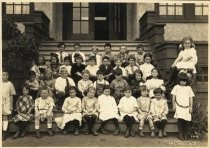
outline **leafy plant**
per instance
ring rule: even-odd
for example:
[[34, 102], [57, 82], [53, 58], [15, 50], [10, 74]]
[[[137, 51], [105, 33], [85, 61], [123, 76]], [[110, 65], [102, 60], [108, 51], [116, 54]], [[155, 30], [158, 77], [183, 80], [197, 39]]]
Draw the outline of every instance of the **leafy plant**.
[[208, 133], [208, 109], [207, 105], [201, 105], [198, 101], [194, 101], [192, 117], [191, 135], [192, 138], [201, 139], [204, 135]]

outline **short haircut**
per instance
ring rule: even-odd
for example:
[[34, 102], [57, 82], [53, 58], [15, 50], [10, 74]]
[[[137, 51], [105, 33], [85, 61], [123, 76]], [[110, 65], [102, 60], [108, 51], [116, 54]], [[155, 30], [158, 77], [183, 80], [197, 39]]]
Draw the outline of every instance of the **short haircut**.
[[180, 72], [178, 75], [178, 81], [180, 85], [180, 81], [186, 81], [186, 85], [189, 85], [189, 78], [185, 72]]
[[139, 88], [140, 92], [147, 90], [149, 93], [149, 91], [146, 85], [141, 85]]
[[118, 68], [117, 67], [114, 71], [114, 74], [118, 76], [121, 75], [122, 75], [122, 70]]
[[96, 75], [100, 75], [100, 74], [104, 75], [102, 71], [100, 70], [99, 69], [96, 73]]
[[51, 53], [51, 56], [50, 61], [52, 61], [52, 58], [55, 57], [56, 59], [56, 63], [59, 63], [59, 59], [57, 54], [53, 53]]
[[108, 89], [110, 89], [111, 91], [111, 89], [110, 85], [104, 85], [103, 90]]
[[90, 74], [89, 70], [85, 69], [82, 71], [82, 74], [88, 74], [89, 75]]
[[61, 42], [59, 44], [58, 42], [57, 48], [60, 48], [63, 44], [65, 49], [65, 43]]
[[143, 48], [143, 45], [142, 44], [138, 44], [136, 47], [136, 49]]
[[71, 61], [69, 57], [67, 55], [65, 58], [64, 56], [64, 61], [68, 61], [67, 60], [70, 62]]
[[79, 58], [83, 61], [82, 62], [84, 61], [81, 55], [77, 53], [74, 55], [75, 61], [76, 63], [76, 59], [80, 59]]
[[132, 90], [130, 86], [126, 86], [128, 87], [125, 87], [124, 92], [127, 91], [131, 91], [132, 93]]
[[144, 56], [144, 60], [146, 57], [150, 57], [152, 60], [152, 54], [150, 53], [145, 53]]
[[111, 49], [111, 44], [109, 43], [105, 43], [104, 47], [109, 46]]
[[96, 61], [96, 56], [94, 55], [90, 55], [89, 57], [89, 61], [92, 60]]
[[68, 91], [73, 90], [77, 93], [77, 88], [74, 86], [70, 86], [68, 89]]
[[110, 59], [108, 56], [104, 56], [102, 59], [103, 62], [105, 58], [107, 60], [110, 61]]
[[163, 94], [163, 90], [160, 88], [155, 88], [153, 92], [155, 94], [159, 94], [157, 93]]
[[30, 90], [30, 89], [29, 85], [24, 84], [22, 87], [22, 91], [25, 87], [25, 89]]
[[134, 77], [136, 74], [140, 74], [142, 78], [143, 74], [142, 71], [140, 69], [136, 69], [134, 72]]
[[135, 62], [136, 60], [134, 55], [130, 55], [128, 59], [128, 60], [133, 59]]

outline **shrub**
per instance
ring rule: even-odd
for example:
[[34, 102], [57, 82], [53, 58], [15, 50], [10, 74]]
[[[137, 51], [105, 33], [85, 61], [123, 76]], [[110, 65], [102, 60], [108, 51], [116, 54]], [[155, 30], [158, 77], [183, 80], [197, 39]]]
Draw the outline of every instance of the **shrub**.
[[201, 105], [199, 102], [195, 101], [194, 100], [193, 108], [192, 119], [191, 136], [192, 138], [201, 139], [204, 135], [208, 133], [208, 110], [207, 105]]

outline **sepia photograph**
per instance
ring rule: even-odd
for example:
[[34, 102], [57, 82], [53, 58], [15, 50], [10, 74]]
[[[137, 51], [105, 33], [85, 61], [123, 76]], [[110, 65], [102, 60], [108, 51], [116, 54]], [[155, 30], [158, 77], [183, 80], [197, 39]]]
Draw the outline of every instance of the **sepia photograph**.
[[2, 107], [2, 147], [208, 147], [208, 68], [209, 2], [203, 1], [158, 1], [154, 2], [144, 1], [127, 2], [121, 1], [110, 2], [102, 1], [71, 1], [42, 2], [17, 0], [1, 2], [2, 50], [2, 81], [1, 85]]

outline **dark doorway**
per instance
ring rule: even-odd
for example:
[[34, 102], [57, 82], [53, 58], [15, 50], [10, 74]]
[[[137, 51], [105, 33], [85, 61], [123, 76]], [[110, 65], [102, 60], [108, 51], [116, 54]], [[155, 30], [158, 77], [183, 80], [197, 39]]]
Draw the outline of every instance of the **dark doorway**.
[[94, 39], [97, 40], [109, 40], [109, 4], [107, 3], [95, 3], [94, 8], [94, 15], [95, 13], [94, 20]]

